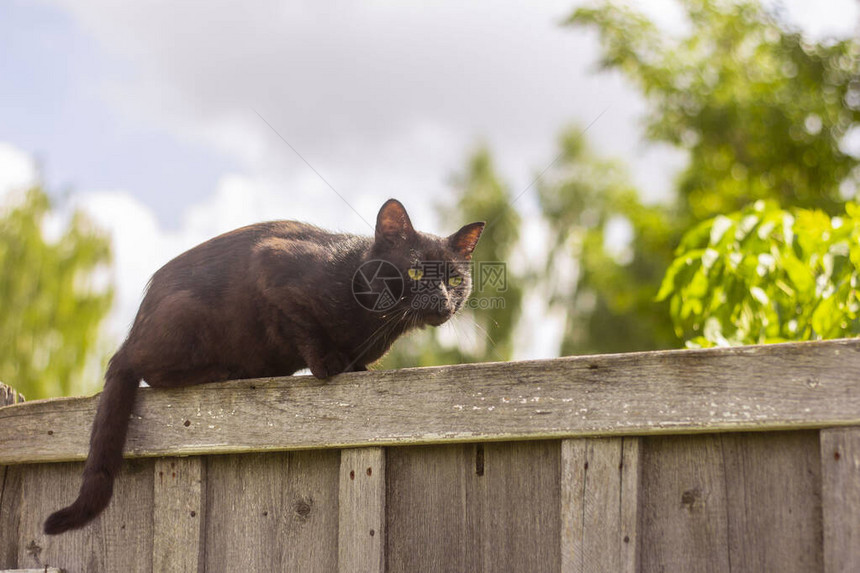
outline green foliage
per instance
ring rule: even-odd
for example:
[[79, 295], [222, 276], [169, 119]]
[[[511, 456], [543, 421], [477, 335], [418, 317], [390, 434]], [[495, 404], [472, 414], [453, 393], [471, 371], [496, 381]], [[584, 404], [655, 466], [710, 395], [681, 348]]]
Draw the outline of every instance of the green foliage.
[[704, 346], [777, 342], [791, 340], [815, 340], [857, 335], [860, 331], [858, 287], [860, 283], [860, 206], [848, 202], [844, 216], [830, 217], [822, 211], [802, 209], [782, 210], [772, 202], [758, 201], [751, 207], [727, 216], [718, 216], [704, 222], [686, 234], [666, 275], [658, 297], [670, 301], [671, 313], [678, 335], [688, 339], [689, 346]]
[[[671, 259], [678, 231], [672, 225], [672, 219], [663, 207], [642, 205], [622, 165], [599, 157], [590, 150], [580, 130], [569, 130], [561, 140], [562, 154], [555, 168], [538, 184], [540, 206], [554, 236], [546, 272], [550, 276], [568, 260], [577, 261], [576, 277], [550, 279], [552, 303], [568, 310], [562, 350], [563, 354], [616, 352], [676, 346], [678, 342], [665, 306], [653, 303], [654, 291]], [[611, 252], [607, 247], [607, 230], [612, 224], [628, 227], [632, 233], [629, 244], [620, 252]]]
[[29, 191], [20, 203], [7, 207], [0, 215], [0, 305], [0, 380], [13, 387], [30, 399], [79, 393], [90, 388], [98, 379], [87, 380], [83, 371], [96, 359], [98, 326], [111, 306], [112, 290], [93, 288], [94, 274], [110, 263], [109, 241], [96, 232], [82, 214], [76, 212], [62, 236], [55, 243], [44, 240], [42, 227], [51, 209], [49, 198], [41, 189], [36, 188]]
[[512, 265], [506, 265], [507, 275], [504, 284], [493, 281], [485, 282], [479, 280], [483, 263], [508, 262], [519, 236], [520, 218], [513, 206], [508, 187], [497, 176], [489, 151], [481, 147], [471, 156], [464, 172], [454, 176], [452, 183], [457, 197], [453, 207], [440, 209], [443, 220], [465, 223], [484, 220], [487, 224], [472, 258], [474, 264], [472, 305], [460, 311], [451, 324], [454, 338], [446, 341], [438, 329], [427, 329], [410, 335], [399, 341], [381, 363], [382, 368], [392, 368], [460, 363], [509, 360], [513, 353], [513, 334], [521, 310], [522, 284], [518, 275], [512, 274]]
[[[562, 159], [539, 190], [541, 206], [556, 236], [550, 267], [559, 267], [559, 257], [569, 257], [579, 265], [574, 282], [554, 285], [554, 300], [567, 309], [568, 319], [562, 353], [625, 351], [677, 346], [686, 329], [674, 330], [668, 317], [667, 300], [652, 300], [684, 231], [717, 214], [736, 211], [756, 200], [772, 201], [781, 208], [797, 207], [819, 209], [831, 215], [840, 211], [843, 199], [854, 195], [858, 179], [858, 159], [844, 151], [843, 138], [860, 121], [860, 47], [855, 39], [814, 43], [786, 24], [777, 14], [752, 1], [680, 0], [687, 20], [682, 33], [671, 36], [635, 9], [609, 0], [574, 11], [567, 24], [597, 31], [605, 69], [619, 71], [637, 87], [650, 107], [645, 117], [646, 137], [687, 150], [690, 159], [664, 205], [643, 205], [620, 165], [589, 153], [582, 138], [569, 133], [562, 140]], [[607, 252], [611, 222], [624, 221], [633, 231], [629, 249], [620, 257]]]
[[833, 215], [841, 206], [840, 184], [852, 190], [857, 181], [857, 159], [842, 150], [842, 138], [860, 119], [860, 44], [854, 39], [816, 43], [809, 41], [774, 13], [755, 1], [681, 0], [689, 25], [686, 35], [674, 39], [634, 10], [609, 1], [575, 11], [569, 23], [598, 29], [603, 51], [602, 66], [619, 70], [636, 83], [651, 107], [646, 120], [647, 137], [689, 149], [691, 159], [678, 184], [681, 212], [696, 221], [718, 214], [735, 211], [757, 199], [776, 199], [780, 205], [822, 209]]

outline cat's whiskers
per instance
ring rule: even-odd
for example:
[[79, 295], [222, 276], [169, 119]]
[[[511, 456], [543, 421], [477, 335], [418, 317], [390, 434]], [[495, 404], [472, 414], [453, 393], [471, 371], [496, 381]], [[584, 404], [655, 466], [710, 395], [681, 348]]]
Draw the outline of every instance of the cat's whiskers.
[[[484, 336], [489, 344], [487, 344], [486, 348], [494, 357], [500, 361], [505, 361], [506, 359], [499, 354], [495, 347], [497, 344], [488, 331], [476, 319], [473, 314], [468, 313], [468, 317], [472, 324], [478, 332]], [[456, 321], [451, 321], [455, 327], [459, 327], [458, 321], [465, 320], [467, 315], [466, 313], [455, 314]]]
[[397, 320], [402, 318], [399, 314], [394, 314], [384, 319], [383, 323], [372, 332], [368, 337], [356, 350], [360, 353], [356, 359], [363, 355], [373, 344], [379, 340], [378, 335], [385, 335], [390, 334], [389, 330], [396, 324]]
[[401, 314], [399, 311], [384, 319], [383, 323], [372, 332], [365, 341], [356, 348], [354, 357], [347, 367], [347, 371], [351, 370], [355, 365], [375, 344], [381, 340], [385, 340], [387, 343], [387, 338], [393, 333], [397, 325], [407, 317], [409, 310], [407, 307]]

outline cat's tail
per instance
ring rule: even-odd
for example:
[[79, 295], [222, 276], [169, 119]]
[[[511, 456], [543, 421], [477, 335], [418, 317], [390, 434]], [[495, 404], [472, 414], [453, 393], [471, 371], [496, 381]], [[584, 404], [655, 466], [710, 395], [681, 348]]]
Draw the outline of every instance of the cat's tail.
[[112, 496], [114, 480], [122, 465], [122, 454], [139, 380], [125, 364], [122, 349], [111, 360], [105, 378], [105, 387], [100, 397], [91, 435], [89, 454], [84, 467], [83, 480], [78, 497], [73, 504], [50, 515], [44, 523], [45, 534], [52, 535], [79, 528], [90, 522], [106, 508]]

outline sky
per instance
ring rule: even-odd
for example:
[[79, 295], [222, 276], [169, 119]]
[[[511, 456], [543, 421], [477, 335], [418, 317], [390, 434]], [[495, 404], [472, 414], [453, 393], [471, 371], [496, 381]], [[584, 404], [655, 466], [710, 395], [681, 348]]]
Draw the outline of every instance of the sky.
[[[190, 3], [95, 0], [5, 0], [0, 7], [0, 197], [39, 179], [57, 200], [60, 211], [50, 224], [56, 233], [73, 209], [83, 209], [112, 236], [117, 302], [108, 322], [109, 334], [119, 341], [129, 327], [150, 274], [173, 256], [216, 234], [260, 220], [295, 219], [342, 231], [369, 233], [379, 206], [389, 197], [400, 198], [418, 229], [446, 235], [468, 221], [439, 221], [433, 206], [451, 199], [450, 177], [463, 168], [470, 152], [483, 144], [490, 149], [525, 218], [525, 260], [539, 257], [543, 231], [528, 183], [555, 157], [557, 137], [565, 126], [589, 126], [587, 136], [600, 152], [624, 159], [648, 199], [660, 200], [685, 158], [677, 151], [643, 142], [640, 122], [646, 106], [618, 74], [598, 72], [596, 35], [560, 25], [578, 2], [411, 1], [332, 2], [255, 0]], [[788, 18], [813, 37], [857, 33], [858, 4], [855, 0], [784, 1]], [[554, 356], [562, 321], [547, 315], [538, 296], [529, 299], [517, 358]], [[669, 28], [684, 26], [671, 0], [640, 2], [641, 8]]]

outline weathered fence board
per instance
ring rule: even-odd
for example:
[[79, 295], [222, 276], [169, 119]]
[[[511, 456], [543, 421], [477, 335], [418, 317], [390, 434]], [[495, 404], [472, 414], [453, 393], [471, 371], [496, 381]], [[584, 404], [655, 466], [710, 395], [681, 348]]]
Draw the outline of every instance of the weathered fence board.
[[[19, 519], [20, 482], [21, 470], [13, 467], [0, 466], [0, 532], [7, 531], [13, 531], [17, 532]], [[17, 561], [17, 535], [0, 535], [0, 569], [12, 568]], [[17, 392], [7, 385], [0, 383], [0, 407], [23, 402], [23, 398]]]
[[[816, 467], [817, 431], [675, 436], [404, 447], [372, 452], [376, 459], [367, 466], [367, 452], [356, 450], [346, 462], [334, 451], [207, 456], [205, 469], [184, 458], [132, 461], [117, 481], [117, 494], [107, 511], [89, 527], [57, 537], [42, 536], [40, 527], [46, 515], [73, 497], [79, 481], [80, 464], [27, 465], [8, 468], [0, 501], [0, 547], [6, 548], [2, 567], [60, 566], [85, 571], [123, 570], [138, 571], [208, 570], [335, 571], [348, 569], [352, 553], [339, 553], [339, 541], [366, 527], [362, 520], [384, 520], [379, 547], [386, 553], [385, 571], [756, 571], [823, 571], [822, 546], [827, 543], [828, 571], [854, 571], [858, 522], [850, 491], [857, 483], [850, 471], [846, 476], [847, 497], [824, 488], [834, 531], [822, 538], [821, 478]], [[367, 490], [376, 492], [369, 503], [345, 489], [343, 476], [352, 465], [358, 479], [385, 476], [386, 500], [380, 502], [379, 481]], [[177, 486], [158, 486], [161, 471], [190, 468]], [[821, 451], [839, 451], [841, 461], [851, 454], [843, 440], [835, 447], [825, 437]], [[170, 547], [159, 535], [186, 536], [189, 545]], [[205, 522], [202, 541], [195, 541], [193, 519]], [[369, 516], [347, 509], [356, 503], [369, 509]], [[579, 541], [561, 526], [578, 528]], [[192, 518], [188, 507], [204, 507]], [[376, 470], [383, 454], [387, 469]], [[153, 491], [168, 498], [155, 501]], [[152, 530], [167, 524], [167, 533]]]
[[205, 568], [206, 572], [233, 571], [298, 571], [310, 573], [330, 573], [337, 570], [337, 539], [339, 468], [340, 456], [337, 450], [322, 451], [218, 456], [208, 458], [206, 481]]
[[822, 533], [820, 463], [818, 436], [816, 432], [803, 431], [778, 434], [728, 434], [721, 436], [725, 473], [729, 521], [729, 543], [732, 572], [778, 571], [784, 573], [818, 571], [822, 570]]
[[51, 513], [73, 501], [78, 492], [82, 464], [38, 464], [23, 468], [17, 564], [18, 568], [38, 568], [49, 566], [68, 568], [68, 563], [76, 563], [90, 571], [150, 572], [152, 568], [152, 515], [153, 497], [152, 460], [137, 460], [127, 463], [115, 485], [112, 504], [86, 528], [71, 531], [59, 536], [47, 536], [42, 531], [43, 520]]
[[10, 405], [24, 402], [24, 397], [17, 392], [12, 388], [0, 382], [0, 406]]
[[38, 569], [0, 569], [0, 573], [69, 573], [61, 569], [57, 569], [56, 567], [41, 567]]
[[671, 571], [723, 573], [730, 570], [725, 480], [719, 436], [674, 436], [643, 439], [640, 455], [642, 478], [640, 485], [640, 525], [642, 570], [647, 571]]
[[559, 442], [545, 442], [402, 448], [389, 448], [387, 497], [388, 515], [388, 572], [474, 571], [479, 572], [510, 571], [558, 571], [560, 566], [559, 463], [560, 453]]
[[624, 437], [622, 451], [622, 463], [621, 504], [622, 549], [621, 572], [639, 572], [641, 565], [641, 537], [639, 533], [640, 512], [641, 462], [641, 439], [634, 437]]
[[186, 458], [162, 458], [155, 460], [154, 466], [153, 521], [153, 571], [169, 571], [173, 573], [196, 573], [202, 570], [203, 529], [202, 525], [205, 521], [204, 480], [204, 460], [198, 456]]
[[822, 499], [824, 534], [824, 561], [826, 573], [854, 573], [860, 570], [860, 427], [824, 429], [820, 432], [822, 479]]
[[111, 506], [88, 527], [51, 538], [40, 531], [47, 515], [73, 500], [80, 484], [81, 463], [38, 463], [45, 460], [77, 460], [84, 456], [95, 400], [77, 398], [0, 407], [0, 462], [0, 484], [0, 569], [62, 568], [68, 571], [349, 571], [408, 572], [733, 571], [860, 571], [860, 341], [837, 341], [756, 348], [640, 354], [343, 375], [324, 383], [304, 378], [244, 381], [172, 391], [143, 389], [130, 432], [133, 455], [118, 478]]
[[2, 476], [2, 489], [0, 489], [0, 567], [13, 568], [17, 565], [20, 512], [20, 503], [22, 483], [22, 475], [25, 471], [25, 467], [17, 466], [0, 468], [0, 476]]
[[561, 489], [562, 541], [562, 571], [584, 573], [633, 573], [638, 571], [637, 537], [639, 465], [639, 438], [588, 438], [563, 440], [561, 447], [562, 480]]
[[520, 442], [486, 444], [484, 477], [477, 476], [478, 494], [480, 498], [481, 520], [478, 532], [481, 537], [485, 572], [504, 571], [558, 571], [560, 564], [560, 442], [548, 442], [526, 443]]
[[385, 479], [386, 471], [384, 448], [358, 448], [341, 451], [339, 503], [338, 554], [338, 572], [343, 573], [351, 573], [359, 571], [365, 573], [384, 573], [385, 525]]
[[820, 477], [816, 432], [796, 432], [648, 438], [643, 441], [641, 495], [642, 567], [643, 571], [668, 570], [691, 571], [760, 571], [801, 572], [822, 570]]
[[[180, 389], [142, 389], [131, 425], [127, 447], [131, 457], [492, 440], [518, 440], [603, 435], [639, 435], [748, 430], [814, 428], [843, 425], [860, 425], [860, 392], [856, 392], [856, 380], [845, 372], [860, 372], [860, 339], [707, 350], [640, 353], [345, 374], [324, 382], [305, 377], [231, 382]], [[0, 464], [79, 460], [86, 457], [88, 438], [85, 431], [94, 416], [96, 397], [31, 402], [0, 409]]]
[[475, 510], [476, 451], [480, 449], [483, 461], [483, 446], [454, 445], [450, 446], [426, 446], [411, 448], [389, 448], [386, 463], [387, 489], [386, 493], [388, 545], [387, 554], [387, 572], [482, 571], [481, 548], [472, 542], [479, 512]]

